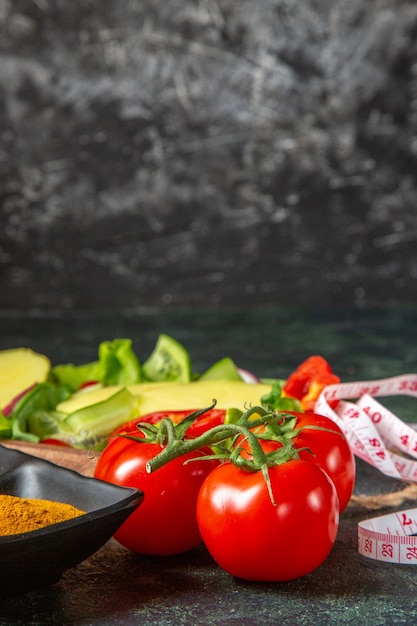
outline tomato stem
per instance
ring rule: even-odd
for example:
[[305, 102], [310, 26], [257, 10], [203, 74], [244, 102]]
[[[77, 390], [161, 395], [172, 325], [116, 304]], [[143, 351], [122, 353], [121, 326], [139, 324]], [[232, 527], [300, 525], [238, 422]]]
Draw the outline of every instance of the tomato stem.
[[[159, 425], [157, 439], [163, 446], [161, 452], [147, 463], [146, 468], [148, 473], [155, 471], [175, 458], [195, 451], [213, 447], [232, 439], [233, 443], [230, 450], [225, 449], [212, 455], [205, 455], [200, 458], [210, 458], [227, 459], [242, 470], [249, 472], [263, 471], [273, 503], [274, 501], [267, 471], [268, 467], [283, 463], [293, 458], [298, 458], [298, 453], [291, 440], [284, 440], [281, 448], [268, 453], [264, 452], [258, 437], [252, 430], [277, 418], [277, 412], [268, 411], [262, 407], [250, 407], [240, 418], [236, 424], [223, 424], [214, 427], [194, 439], [185, 439], [182, 430], [178, 431], [178, 425], [174, 425], [169, 418], [162, 419]], [[243, 455], [244, 448], [233, 445], [240, 436], [249, 442], [250, 454]]]

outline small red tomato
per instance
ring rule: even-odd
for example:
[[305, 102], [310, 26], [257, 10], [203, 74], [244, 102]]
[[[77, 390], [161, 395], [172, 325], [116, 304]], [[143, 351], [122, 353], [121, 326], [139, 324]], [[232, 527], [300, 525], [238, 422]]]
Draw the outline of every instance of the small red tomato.
[[204, 451], [195, 451], [175, 459], [150, 474], [146, 471], [146, 463], [161, 452], [161, 445], [154, 443], [142, 443], [120, 436], [112, 439], [99, 457], [95, 471], [95, 477], [111, 483], [141, 489], [144, 493], [144, 501], [138, 510], [134, 511], [115, 534], [115, 539], [134, 552], [151, 555], [172, 555], [184, 552], [198, 545], [202, 541], [196, 518], [196, 505], [198, 493], [204, 479], [219, 464], [215, 460], [192, 460], [204, 455]]
[[197, 519], [202, 537], [207, 548], [218, 565], [231, 575], [248, 580], [277, 582], [290, 580], [306, 575], [318, 567], [328, 556], [336, 539], [339, 518], [338, 499], [334, 485], [325, 472], [315, 464], [300, 460], [292, 460], [269, 468], [269, 479], [276, 503], [272, 503], [262, 471], [248, 472], [227, 462], [219, 466], [210, 473], [202, 485], [197, 502]]

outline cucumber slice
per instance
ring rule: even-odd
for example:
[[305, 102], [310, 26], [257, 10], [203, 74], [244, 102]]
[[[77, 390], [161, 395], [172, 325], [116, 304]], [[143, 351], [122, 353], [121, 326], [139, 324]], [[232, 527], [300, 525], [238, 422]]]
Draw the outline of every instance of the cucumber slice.
[[142, 374], [144, 379], [150, 381], [167, 381], [190, 382], [192, 373], [190, 356], [186, 350], [178, 341], [167, 335], [161, 334], [158, 338], [154, 350], [142, 366]]
[[200, 376], [199, 380], [217, 380], [234, 381], [238, 381], [242, 382], [242, 378], [240, 375], [237, 367], [231, 358], [226, 357], [214, 363], [214, 364]]

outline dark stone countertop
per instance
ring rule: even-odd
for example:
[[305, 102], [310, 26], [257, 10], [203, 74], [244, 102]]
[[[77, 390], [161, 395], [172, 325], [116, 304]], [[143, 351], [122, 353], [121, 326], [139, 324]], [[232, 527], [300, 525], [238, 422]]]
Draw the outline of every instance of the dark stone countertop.
[[[96, 625], [140, 624], [144, 626], [197, 624], [204, 626], [243, 625], [357, 625], [380, 626], [393, 623], [413, 626], [417, 622], [416, 571], [412, 566], [386, 565], [361, 558], [357, 551], [357, 524], [360, 519], [382, 513], [353, 503], [343, 514], [337, 541], [328, 559], [312, 574], [291, 582], [278, 584], [249, 583], [232, 578], [216, 566], [204, 548], [200, 547], [179, 557], [151, 558], [133, 555], [112, 541], [81, 565], [65, 573], [61, 580], [50, 587], [22, 594], [18, 593], [1, 598], [0, 625]], [[95, 358], [98, 341], [119, 336], [130, 336], [139, 355], [151, 348], [159, 331], [171, 334], [184, 343], [191, 353], [196, 369], [205, 367], [227, 353], [240, 364], [266, 376], [285, 375], [304, 358], [316, 352], [324, 355], [345, 381], [384, 377], [417, 370], [416, 342], [417, 316], [415, 309], [325, 310], [313, 312], [269, 307], [250, 310], [196, 310], [165, 314], [109, 313], [95, 316], [84, 312], [53, 312], [43, 315], [12, 312], [0, 314], [0, 333], [2, 348], [25, 345], [44, 352], [56, 362], [70, 361], [81, 362]], [[359, 460], [355, 494], [369, 495], [401, 491], [403, 485], [385, 477]], [[404, 501], [400, 508], [409, 508], [413, 503]], [[400, 417], [409, 419], [408, 408]]]

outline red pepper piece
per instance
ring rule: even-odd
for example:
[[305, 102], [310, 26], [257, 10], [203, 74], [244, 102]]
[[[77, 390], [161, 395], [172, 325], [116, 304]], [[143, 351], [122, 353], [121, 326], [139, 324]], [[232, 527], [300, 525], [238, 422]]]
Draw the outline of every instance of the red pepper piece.
[[283, 388], [285, 395], [296, 398], [301, 402], [302, 406], [305, 411], [313, 410], [315, 403], [323, 388], [329, 385], [340, 383], [340, 378], [334, 374], [328, 362], [321, 356], [317, 355], [313, 355], [300, 364], [292, 374], [288, 378]]

